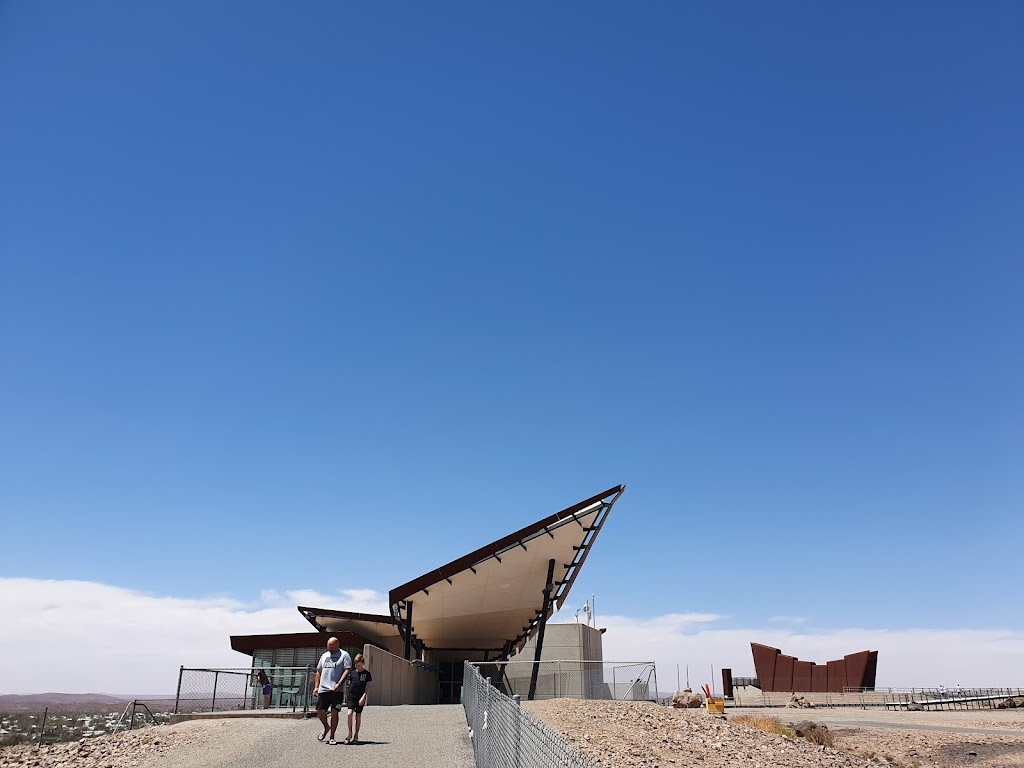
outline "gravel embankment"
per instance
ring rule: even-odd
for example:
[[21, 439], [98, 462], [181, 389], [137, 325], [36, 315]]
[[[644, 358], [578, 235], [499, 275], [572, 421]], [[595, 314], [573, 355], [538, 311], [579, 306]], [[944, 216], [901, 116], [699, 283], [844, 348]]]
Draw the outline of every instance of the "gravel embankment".
[[[751, 768], [862, 768], [866, 766], [893, 765], [908, 768], [979, 766], [990, 768], [1024, 765], [1024, 739], [1007, 726], [1018, 721], [992, 717], [990, 712], [979, 718], [962, 722], [971, 727], [997, 722], [1003, 731], [1000, 735], [901, 730], [892, 727], [864, 728], [818, 718], [836, 736], [836, 748], [827, 748], [746, 727], [698, 710], [680, 710], [639, 702], [582, 701], [565, 699], [524, 703], [524, 707], [550, 725], [602, 766], [618, 768], [683, 765], [717, 768], [740, 766]], [[759, 710], [756, 714], [776, 716], [784, 723], [816, 719], [817, 710]], [[961, 713], [927, 713], [947, 717]]]
[[0, 768], [59, 768], [63, 766], [75, 766], [79, 768], [131, 768], [138, 765], [143, 757], [153, 756], [158, 759], [187, 744], [194, 736], [173, 731], [168, 727], [158, 727], [113, 735], [41, 746], [21, 745], [0, 748]]

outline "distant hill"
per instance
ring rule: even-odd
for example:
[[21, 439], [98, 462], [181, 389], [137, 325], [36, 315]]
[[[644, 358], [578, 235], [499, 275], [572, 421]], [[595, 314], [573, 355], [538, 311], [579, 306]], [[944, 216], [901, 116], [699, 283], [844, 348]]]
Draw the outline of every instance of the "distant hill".
[[96, 710], [103, 711], [122, 708], [135, 697], [92, 693], [78, 694], [50, 692], [37, 694], [0, 694], [0, 712], [14, 713], [21, 712], [40, 712], [47, 707], [54, 711], [71, 711], [82, 712]]

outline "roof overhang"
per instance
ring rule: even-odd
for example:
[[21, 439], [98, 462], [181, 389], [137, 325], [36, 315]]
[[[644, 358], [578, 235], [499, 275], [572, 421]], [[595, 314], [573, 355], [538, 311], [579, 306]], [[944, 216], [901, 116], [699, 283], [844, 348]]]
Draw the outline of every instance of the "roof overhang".
[[619, 485], [571, 506], [392, 590], [389, 596], [393, 620], [404, 638], [411, 605], [412, 640], [418, 640], [427, 648], [491, 650], [506, 655], [531, 637], [540, 625], [549, 562], [554, 560], [553, 587], [549, 615], [562, 605], [612, 507], [625, 489]]
[[[323, 648], [326, 642], [324, 634], [320, 632], [293, 633], [230, 636], [230, 643], [232, 650], [252, 655], [257, 650], [292, 648]], [[339, 641], [343, 646], [352, 647], [361, 647], [368, 643], [375, 644], [359, 633], [341, 632], [337, 634]]]
[[334, 633], [345, 632], [357, 633], [378, 641], [399, 636], [398, 624], [392, 616], [316, 608], [298, 605], [298, 611], [320, 632]]

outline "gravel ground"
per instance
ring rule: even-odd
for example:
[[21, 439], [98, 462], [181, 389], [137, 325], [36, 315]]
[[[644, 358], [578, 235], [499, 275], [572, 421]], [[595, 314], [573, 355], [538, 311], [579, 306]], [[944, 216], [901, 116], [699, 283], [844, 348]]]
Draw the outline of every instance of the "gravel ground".
[[[827, 725], [837, 740], [837, 746], [850, 753], [884, 759], [891, 764], [908, 768], [932, 766], [1001, 768], [1011, 766], [1024, 766], [1024, 710], [972, 710], [921, 712], [891, 711], [873, 708], [868, 710], [853, 709], [775, 710], [783, 720], [809, 719]], [[731, 715], [743, 710], [729, 710]]]
[[[886, 712], [879, 710], [826, 710], [748, 709], [747, 714], [776, 716], [785, 723], [808, 720], [825, 724], [836, 738], [835, 749], [822, 748], [801, 740], [795, 741], [729, 722], [728, 718], [743, 711], [729, 709], [725, 718], [708, 715], [704, 710], [677, 710], [646, 703], [562, 700], [523, 703], [524, 707], [549, 724], [604, 767], [624, 768], [647, 766], [695, 765], [716, 768], [731, 766], [794, 768], [822, 767], [845, 768], [886, 765], [914, 768], [977, 766], [984, 768], [1024, 767], [1024, 712]], [[854, 721], [868, 721], [871, 727], [858, 726]], [[988, 733], [958, 731], [993, 731]]]
[[[246, 718], [200, 720], [67, 744], [58, 744], [39, 750], [32, 747], [11, 747], [0, 751], [0, 768], [69, 768], [223, 768], [321, 768], [325, 765], [357, 765], [361, 768], [412, 766], [427, 768], [474, 768], [473, 752], [462, 707], [437, 705], [366, 708], [358, 746], [330, 746], [315, 739], [322, 731], [319, 721]], [[97, 757], [91, 763], [83, 760], [82, 749]], [[337, 735], [344, 737], [344, 715]]]
[[[548, 723], [603, 766], [621, 768], [685, 765], [709, 768], [859, 768], [889, 766], [904, 768], [1024, 768], [1024, 711], [888, 712], [876, 709], [746, 710], [750, 714], [778, 716], [783, 722], [810, 720], [827, 725], [837, 742], [834, 750], [752, 729], [728, 720], [744, 711], [730, 708], [725, 718], [708, 715], [704, 710], [677, 710], [646, 703], [565, 700], [524, 702], [524, 707]], [[0, 749], [0, 768], [319, 768], [333, 764], [376, 768], [403, 766], [418, 768], [473, 768], [473, 753], [461, 706], [375, 707], [366, 712], [360, 746], [331, 746], [315, 741], [321, 730], [319, 721], [246, 718], [201, 720], [35, 749], [27, 745]]]

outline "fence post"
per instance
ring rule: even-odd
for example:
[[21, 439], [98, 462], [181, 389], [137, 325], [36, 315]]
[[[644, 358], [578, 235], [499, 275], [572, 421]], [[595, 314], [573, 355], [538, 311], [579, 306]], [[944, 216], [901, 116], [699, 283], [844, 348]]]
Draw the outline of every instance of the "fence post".
[[520, 768], [520, 730], [521, 726], [520, 722], [522, 714], [521, 711], [521, 696], [518, 694], [513, 695], [515, 720], [515, 767]]
[[44, 713], [42, 722], [39, 733], [38, 746], [42, 745], [44, 733], [48, 710], [48, 706], [44, 708]]
[[182, 680], [184, 667], [180, 665], [179, 672], [179, 677], [177, 690], [176, 695], [175, 703], [174, 714], [178, 713], [179, 704], [181, 689]]
[[483, 746], [484, 762], [484, 766], [491, 766], [490, 753], [490, 736], [488, 732], [489, 728], [489, 722], [488, 722], [490, 706], [490, 700], [491, 678], [487, 677], [485, 680], [485, 692], [483, 718], [481, 728], [483, 732], [484, 742]]
[[611, 694], [611, 700], [617, 700], [617, 695], [616, 686], [617, 688], [616, 679], [616, 668], [613, 666], [612, 670], [613, 674], [613, 682]]
[[211, 706], [211, 712], [215, 711], [215, 705], [217, 689], [218, 682], [219, 676], [219, 671], [214, 670], [214, 675], [215, 675], [213, 688]]
[[311, 665], [307, 665], [304, 673], [303, 686], [304, 691], [303, 694], [303, 700], [304, 704], [303, 709], [304, 716], [308, 716], [310, 692]]

